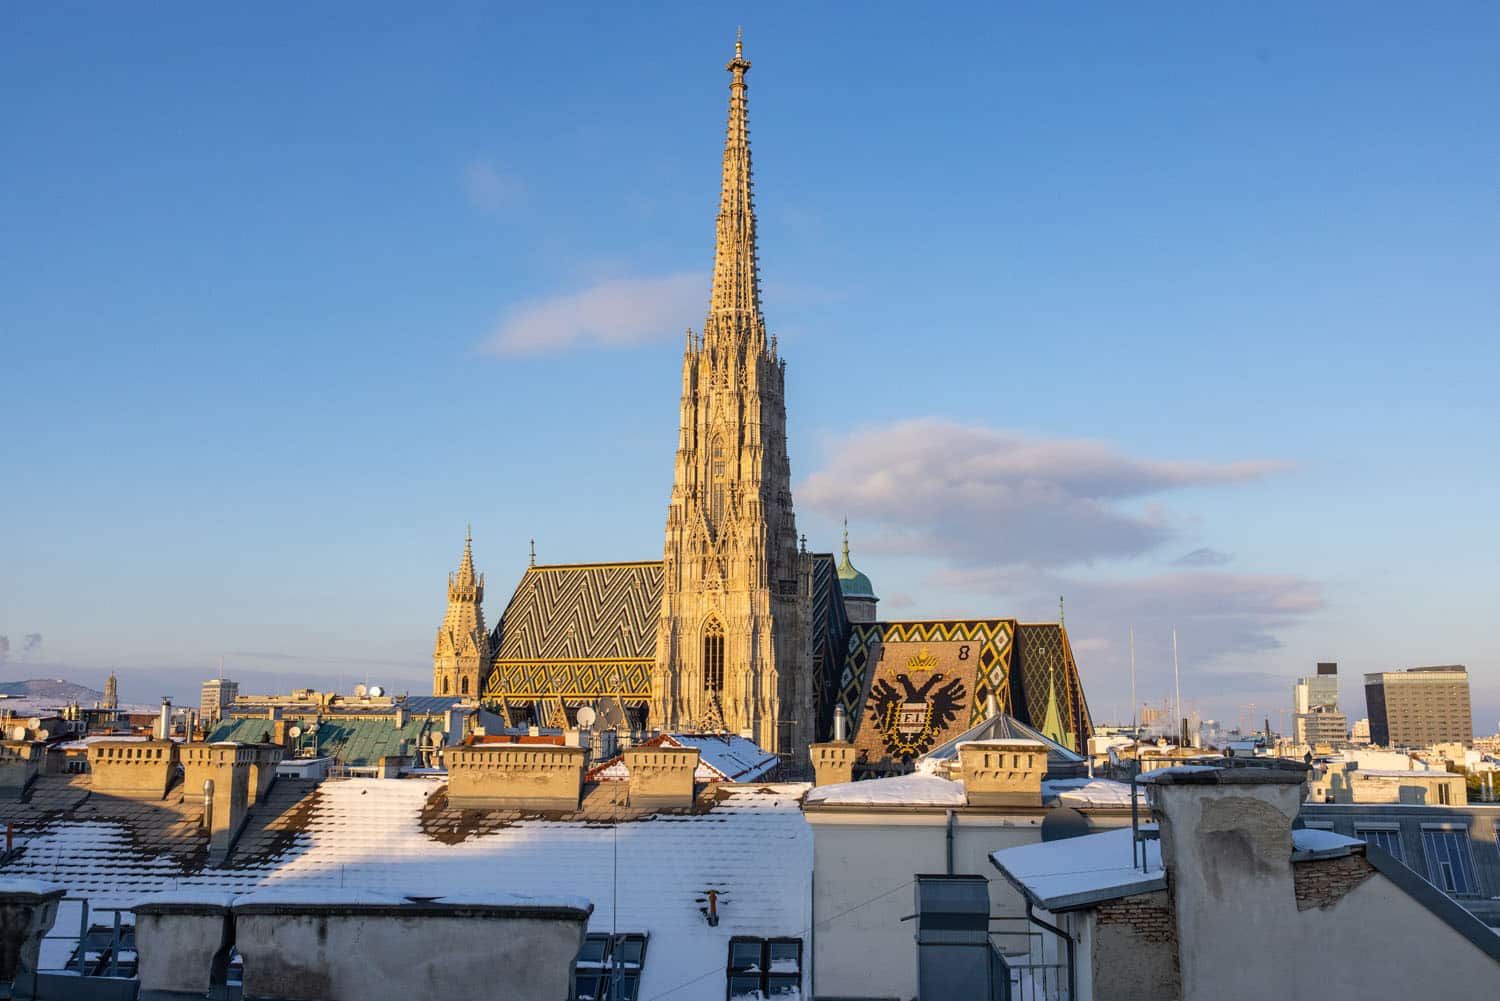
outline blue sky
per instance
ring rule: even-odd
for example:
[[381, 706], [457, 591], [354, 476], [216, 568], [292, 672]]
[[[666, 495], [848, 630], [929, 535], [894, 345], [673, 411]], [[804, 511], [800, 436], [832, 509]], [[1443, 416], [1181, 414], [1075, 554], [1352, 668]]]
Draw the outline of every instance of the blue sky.
[[833, 549], [842, 515], [890, 616], [966, 613], [1053, 617], [1060, 592], [1096, 717], [1128, 713], [1125, 630], [1136, 625], [1142, 700], [1170, 690], [1170, 629], [1181, 632], [1185, 699], [1230, 722], [1288, 708], [1291, 679], [1323, 658], [1341, 662], [1351, 717], [1364, 714], [1357, 673], [1433, 662], [1469, 665], [1480, 732], [1500, 718], [1500, 634], [1491, 626], [1500, 488], [1496, 452], [1500, 238], [1500, 12], [1490, 5], [1344, 4], [948, 7], [918, 17], [910, 6], [618, 9], [324, 4], [312, 9], [9, 7], [0, 16], [4, 151], [0, 158], [0, 621], [10, 678], [54, 673], [93, 683], [118, 666], [127, 699], [186, 693], [219, 659], [254, 688], [364, 677], [420, 692], [467, 521], [498, 617], [534, 536], [544, 562], [658, 556], [674, 445], [682, 329], [703, 322], [729, 57], [736, 21], [745, 21], [766, 311], [786, 356], [798, 520], [816, 548]]

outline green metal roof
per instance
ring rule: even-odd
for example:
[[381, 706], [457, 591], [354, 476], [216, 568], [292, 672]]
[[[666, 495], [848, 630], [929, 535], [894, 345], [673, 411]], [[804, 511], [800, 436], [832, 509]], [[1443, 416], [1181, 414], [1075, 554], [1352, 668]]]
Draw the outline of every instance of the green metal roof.
[[[345, 766], [374, 766], [380, 758], [399, 754], [402, 741], [406, 741], [408, 754], [416, 754], [430, 721], [423, 719], [411, 719], [398, 728], [391, 719], [377, 720], [353, 718], [325, 717], [316, 732], [316, 753], [320, 756], [331, 756]], [[256, 742], [270, 735], [272, 725], [270, 720], [254, 718], [231, 720], [220, 724], [209, 736], [209, 741], [227, 741]], [[313, 724], [305, 721], [291, 721], [309, 732]]]

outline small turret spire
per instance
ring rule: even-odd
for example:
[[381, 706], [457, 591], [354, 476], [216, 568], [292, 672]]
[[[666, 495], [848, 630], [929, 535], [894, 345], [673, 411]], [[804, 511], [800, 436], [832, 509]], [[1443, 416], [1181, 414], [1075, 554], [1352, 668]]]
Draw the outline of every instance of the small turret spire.
[[536, 564], [536, 557], [535, 540], [534, 537], [530, 540], [530, 548], [529, 565], [534, 568]]
[[843, 562], [847, 564], [849, 561], [849, 542], [848, 521], [846, 516], [843, 520], [843, 529], [842, 550]]
[[743, 59], [743, 26], [737, 28], [737, 34], [735, 46], [736, 59]]

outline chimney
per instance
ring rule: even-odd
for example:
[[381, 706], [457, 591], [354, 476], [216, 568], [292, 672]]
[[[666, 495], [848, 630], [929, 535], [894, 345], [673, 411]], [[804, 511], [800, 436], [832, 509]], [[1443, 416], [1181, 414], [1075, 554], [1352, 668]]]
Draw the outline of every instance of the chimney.
[[833, 721], [833, 743], [847, 743], [847, 715], [843, 706], [835, 706]]
[[628, 773], [628, 802], [631, 807], [655, 810], [690, 808], [694, 802], [694, 776], [700, 755], [699, 749], [695, 747], [639, 746], [623, 751], [624, 763]]
[[156, 740], [145, 741], [120, 739], [97, 741], [89, 745], [87, 753], [93, 792], [124, 798], [158, 800], [163, 799], [174, 776], [178, 762], [178, 746], [175, 742]]
[[[1243, 967], [1245, 942], [1254, 940], [1264, 956], [1291, 955], [1307, 946], [1306, 930], [1295, 922], [1292, 827], [1302, 802], [1307, 766], [1283, 761], [1276, 766], [1236, 768], [1178, 766], [1143, 776], [1152, 812], [1160, 824], [1161, 858], [1166, 869], [1179, 938], [1183, 997], [1223, 996], [1222, 971]], [[1295, 996], [1302, 973], [1291, 964], [1264, 963], [1256, 990], [1257, 996]]]
[[961, 743], [958, 748], [960, 769], [966, 793], [967, 804], [971, 806], [998, 806], [1041, 807], [1041, 782], [1047, 768], [1047, 747], [1039, 741], [1024, 739], [999, 739]]
[[165, 741], [171, 737], [171, 719], [172, 703], [171, 698], [163, 696], [161, 704], [157, 737]]
[[394, 722], [397, 729], [400, 729], [406, 726], [409, 717], [408, 710], [403, 706], [396, 706], [394, 710]]
[[458, 809], [509, 809], [529, 811], [575, 811], [581, 801], [585, 748], [550, 745], [483, 744], [450, 746], [443, 752], [449, 775], [448, 796], [450, 805]]
[[836, 740], [832, 742], [810, 745], [809, 754], [814, 773], [814, 786], [821, 786], [852, 781], [852, 769], [855, 751], [853, 745], [845, 741]]
[[209, 857], [211, 865], [225, 861], [234, 841], [247, 820], [251, 797], [250, 786], [256, 758], [255, 746], [230, 742], [219, 742], [211, 744], [197, 743], [184, 744], [180, 749], [184, 778], [184, 787], [188, 795], [201, 788], [207, 794], [211, 782], [213, 799], [209, 824]]

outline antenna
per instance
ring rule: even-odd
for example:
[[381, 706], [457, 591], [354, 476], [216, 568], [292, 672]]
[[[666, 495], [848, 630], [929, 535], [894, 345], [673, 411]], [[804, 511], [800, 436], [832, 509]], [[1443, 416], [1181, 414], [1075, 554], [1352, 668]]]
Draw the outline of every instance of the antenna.
[[1176, 727], [1180, 729], [1182, 725], [1182, 713], [1178, 651], [1177, 631], [1173, 627], [1172, 636], [1174, 671], [1174, 681], [1176, 689]]
[[1136, 665], [1134, 628], [1131, 624], [1129, 631], [1130, 675], [1132, 715], [1132, 738], [1138, 738], [1138, 727], [1137, 720], [1138, 708], [1136, 690]]
[[218, 680], [222, 682], [224, 677], [224, 658], [222, 654], [219, 659], [219, 663]]

